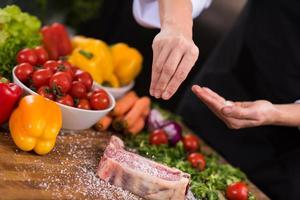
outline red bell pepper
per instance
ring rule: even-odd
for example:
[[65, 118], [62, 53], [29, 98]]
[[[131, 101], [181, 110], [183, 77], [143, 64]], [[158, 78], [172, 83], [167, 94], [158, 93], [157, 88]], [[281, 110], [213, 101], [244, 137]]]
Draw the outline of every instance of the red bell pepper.
[[1, 78], [0, 81], [0, 125], [9, 119], [9, 117], [11, 114], [16, 104], [22, 95], [23, 91], [19, 86], [13, 83], [7, 83], [9, 82], [5, 79]]
[[41, 32], [43, 36], [43, 44], [49, 55], [49, 58], [55, 60], [62, 56], [65, 56], [71, 53], [72, 49], [72, 47], [70, 39], [67, 31], [64, 25], [63, 25], [59, 23], [52, 23], [54, 24], [48, 26], [44, 26], [41, 31]]

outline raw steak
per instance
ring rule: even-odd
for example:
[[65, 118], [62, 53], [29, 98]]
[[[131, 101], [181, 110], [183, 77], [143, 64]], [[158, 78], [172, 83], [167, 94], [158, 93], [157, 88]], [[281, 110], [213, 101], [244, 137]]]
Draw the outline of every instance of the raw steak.
[[189, 185], [190, 175], [177, 169], [168, 167], [133, 153], [125, 150], [123, 141], [116, 136], [112, 136], [108, 145], [100, 161], [97, 173], [100, 178], [114, 185], [121, 187], [126, 190], [128, 190], [146, 199], [155, 200], [184, 200]]

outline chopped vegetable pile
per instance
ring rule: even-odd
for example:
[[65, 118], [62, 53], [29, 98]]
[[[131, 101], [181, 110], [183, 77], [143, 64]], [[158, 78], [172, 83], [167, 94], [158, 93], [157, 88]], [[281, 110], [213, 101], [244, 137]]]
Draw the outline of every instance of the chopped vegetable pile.
[[11, 6], [7, 6], [0, 10], [0, 74], [6, 77], [11, 77], [11, 71], [16, 61], [16, 55], [19, 50], [25, 47], [33, 47], [39, 45], [41, 42], [41, 37], [39, 32], [41, 23], [37, 18], [21, 11], [17, 6], [13, 5]]

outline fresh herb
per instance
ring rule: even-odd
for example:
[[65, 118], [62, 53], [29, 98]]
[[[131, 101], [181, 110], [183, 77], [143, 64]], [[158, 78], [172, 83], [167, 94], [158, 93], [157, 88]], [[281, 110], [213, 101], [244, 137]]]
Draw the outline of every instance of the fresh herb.
[[[162, 145], [158, 146], [154, 145], [150, 145], [148, 141], [149, 134], [147, 132], [143, 132], [136, 136], [127, 136], [125, 139], [126, 146], [131, 149], [137, 150], [140, 155], [147, 157], [160, 163], [166, 164], [168, 166], [177, 168], [191, 175], [191, 190], [197, 199], [218, 200], [223, 194], [226, 189], [227, 185], [240, 181], [245, 181], [246, 177], [244, 173], [228, 164], [220, 164], [218, 155], [212, 154], [206, 154], [205, 152], [201, 152], [206, 156], [206, 169], [200, 172], [199, 170], [193, 168], [190, 163], [186, 161], [186, 153], [183, 147], [182, 142], [178, 142], [175, 147], [169, 147], [166, 145]], [[249, 199], [253, 200], [256, 198], [250, 194]]]

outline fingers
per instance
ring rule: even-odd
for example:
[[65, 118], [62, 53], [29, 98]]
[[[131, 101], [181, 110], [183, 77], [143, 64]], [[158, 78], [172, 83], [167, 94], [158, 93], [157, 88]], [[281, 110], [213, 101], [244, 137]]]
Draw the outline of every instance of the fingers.
[[226, 106], [223, 108], [222, 109], [222, 113], [226, 116], [238, 119], [242, 119], [255, 120], [257, 119], [256, 111], [253, 109], [246, 107], [242, 107], [245, 105], [241, 104], [240, 106], [235, 105], [233, 106]]
[[224, 102], [220, 102], [211, 95], [205, 90], [199, 86], [195, 85], [192, 88], [192, 90], [201, 101], [216, 115], [221, 119], [224, 121], [224, 116], [223, 118], [221, 110], [224, 105]]
[[215, 110], [219, 112], [221, 112], [221, 110], [224, 106], [225, 99], [221, 97], [217, 98], [216, 97], [216, 96], [209, 93], [207, 89], [201, 88], [200, 86], [196, 85], [195, 84], [192, 88], [192, 90], [200, 100], [208, 106], [213, 108]]
[[220, 96], [216, 93], [210, 89], [206, 87], [203, 87], [203, 91], [204, 90], [214, 98], [221, 103], [225, 103], [226, 100], [222, 97]]
[[156, 92], [157, 84], [158, 86], [158, 81], [162, 72], [163, 66], [167, 59], [171, 50], [169, 46], [167, 45], [164, 45], [160, 51], [158, 46], [154, 47], [153, 51], [158, 51], [160, 52], [155, 52], [156, 56], [156, 58], [157, 59], [153, 60], [152, 71], [151, 81], [150, 90], [152, 96], [153, 94], [156, 98], [160, 98], [159, 93]]
[[245, 101], [243, 102], [234, 102], [234, 104], [241, 107], [246, 107], [244, 108], [252, 106], [253, 104], [254, 103], [249, 101]]
[[226, 117], [225, 120], [223, 120], [225, 124], [226, 124], [228, 128], [233, 129], [238, 129], [245, 128], [254, 127], [259, 125], [257, 121], [253, 120], [242, 120], [234, 118]]
[[150, 94], [158, 98], [169, 99], [176, 91], [180, 85], [187, 76], [189, 72], [195, 63], [199, 55], [199, 51], [197, 47], [194, 43], [191, 37], [187, 34], [177, 33], [177, 30], [162, 29], [160, 33], [154, 38], [152, 47], [153, 52], [152, 75], [150, 89]]
[[156, 61], [157, 63], [157, 59], [159, 55], [160, 50], [160, 46], [155, 42], [155, 38], [152, 46], [153, 52], [152, 68], [152, 73], [151, 78], [153, 81], [151, 81], [150, 90], [150, 95], [154, 96], [154, 84], [153, 86], [154, 81], [154, 79], [158, 76], [153, 72], [157, 71], [156, 72], [160, 71], [159, 69], [155, 69], [155, 66], [154, 68]]
[[184, 55], [175, 73], [169, 82], [162, 95], [162, 97], [165, 101], [166, 100], [172, 97], [179, 87], [184, 80], [185, 80], [188, 75], [188, 74], [194, 65], [198, 57], [197, 52], [194, 52], [194, 54], [187, 53], [185, 54]]
[[168, 95], [168, 98], [166, 98], [166, 95], [164, 95], [167, 87], [171, 79], [175, 73], [178, 66], [182, 58], [183, 54], [183, 52], [173, 49], [163, 67], [162, 72], [158, 81], [157, 82], [155, 90], [155, 97], [161, 97], [161, 96], [165, 99], [168, 99], [170, 95]]
[[251, 108], [251, 102], [247, 102], [244, 104], [241, 102], [234, 103], [233, 101], [230, 106], [228, 106], [224, 105], [225, 99], [216, 93], [211, 90], [207, 88], [201, 88], [200, 86], [194, 85], [192, 88], [192, 90], [203, 103], [207, 105], [209, 109], [223, 121], [229, 128], [233, 129], [237, 129], [250, 127], [257, 126], [259, 125], [259, 121], [256, 120], [255, 116], [255, 112], [250, 108], [246, 108], [240, 106], [244, 105], [243, 106], [249, 105]]

